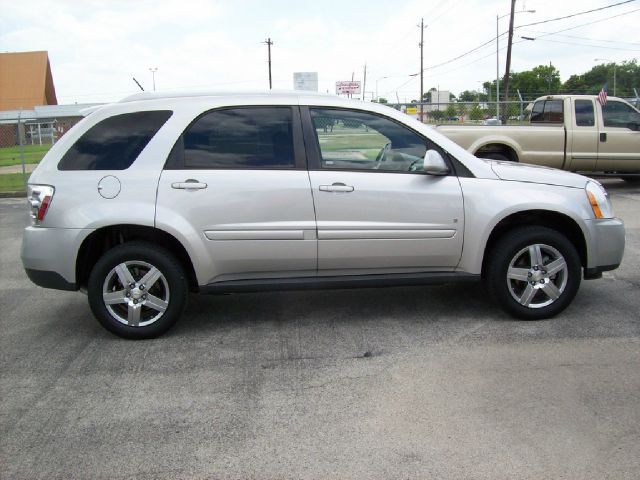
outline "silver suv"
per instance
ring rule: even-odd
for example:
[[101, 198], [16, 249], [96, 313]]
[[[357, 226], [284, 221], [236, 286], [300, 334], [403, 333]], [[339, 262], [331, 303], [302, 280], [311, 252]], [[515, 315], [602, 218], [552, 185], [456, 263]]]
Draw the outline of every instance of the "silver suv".
[[91, 311], [107, 330], [127, 338], [147, 338], [162, 334], [183, 314], [189, 292], [214, 293], [256, 292], [266, 290], [427, 284], [457, 281], [481, 281], [499, 304], [513, 316], [525, 319], [547, 318], [560, 312], [573, 300], [582, 278], [591, 279], [619, 266], [624, 251], [624, 226], [614, 215], [607, 195], [601, 184], [582, 176], [547, 168], [478, 159], [427, 126], [395, 110], [380, 105], [306, 93], [156, 95], [141, 93], [94, 111], [57, 142], [30, 177], [28, 192], [32, 222], [24, 233], [22, 261], [30, 279], [40, 286], [65, 290], [87, 289]]

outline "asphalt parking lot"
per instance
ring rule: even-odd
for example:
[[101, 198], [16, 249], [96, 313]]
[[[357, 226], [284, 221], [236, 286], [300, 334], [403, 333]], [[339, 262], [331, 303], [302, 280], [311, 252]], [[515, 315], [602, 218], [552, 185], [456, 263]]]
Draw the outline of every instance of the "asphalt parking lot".
[[240, 479], [331, 478], [580, 479], [638, 479], [640, 470], [640, 186], [632, 187], [619, 180], [605, 180], [617, 214], [627, 222], [627, 245], [622, 267], [599, 280], [584, 282], [574, 303], [557, 319], [537, 322], [515, 322], [487, 300], [481, 288], [474, 284], [334, 291], [250, 294], [218, 297], [191, 297], [185, 317], [163, 338], [142, 342], [126, 341], [110, 335], [92, 318], [85, 295], [36, 288], [25, 276], [18, 256], [22, 230], [28, 219], [25, 199], [0, 199], [0, 478], [139, 478], [227, 478]]

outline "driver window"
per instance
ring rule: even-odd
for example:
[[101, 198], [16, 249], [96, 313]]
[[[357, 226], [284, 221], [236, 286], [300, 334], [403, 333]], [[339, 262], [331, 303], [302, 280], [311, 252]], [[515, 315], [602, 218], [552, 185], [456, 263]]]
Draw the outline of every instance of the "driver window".
[[640, 114], [630, 106], [618, 101], [608, 101], [602, 108], [603, 118], [605, 127], [614, 127], [627, 128], [630, 123], [636, 123], [640, 122]]
[[382, 116], [351, 110], [326, 109], [312, 108], [311, 115], [320, 148], [322, 169], [374, 170], [403, 172], [420, 171], [426, 150], [426, 143], [424, 139], [411, 130]]

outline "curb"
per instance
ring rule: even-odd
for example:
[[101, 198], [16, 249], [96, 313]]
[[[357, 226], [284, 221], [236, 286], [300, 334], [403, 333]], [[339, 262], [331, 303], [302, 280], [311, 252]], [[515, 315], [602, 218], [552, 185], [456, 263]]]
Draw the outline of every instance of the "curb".
[[0, 198], [26, 198], [26, 191], [14, 191], [12, 192], [0, 192]]

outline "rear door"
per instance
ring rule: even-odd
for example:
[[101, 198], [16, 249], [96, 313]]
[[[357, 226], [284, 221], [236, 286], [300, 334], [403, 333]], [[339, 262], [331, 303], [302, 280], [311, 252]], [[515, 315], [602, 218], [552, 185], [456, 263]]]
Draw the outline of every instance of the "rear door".
[[344, 109], [301, 107], [309, 156], [311, 185], [315, 203], [318, 233], [318, 272], [322, 275], [441, 270], [451, 270], [457, 265], [461, 254], [464, 224], [462, 193], [457, 176], [433, 177], [422, 172], [422, 162], [427, 148], [438, 148], [416, 132], [394, 120], [373, 113]]
[[173, 233], [191, 248], [199, 284], [206, 284], [221, 280], [250, 279], [266, 277], [315, 275], [317, 258], [314, 209], [305, 162], [304, 148], [297, 106], [257, 106], [217, 109], [204, 113], [189, 126], [177, 142], [162, 173], [158, 187], [156, 225]]

